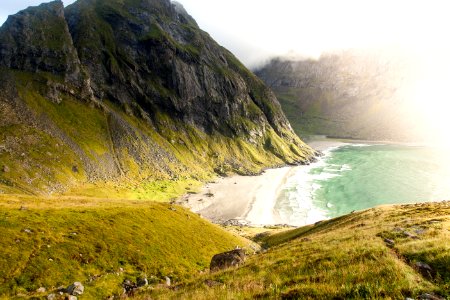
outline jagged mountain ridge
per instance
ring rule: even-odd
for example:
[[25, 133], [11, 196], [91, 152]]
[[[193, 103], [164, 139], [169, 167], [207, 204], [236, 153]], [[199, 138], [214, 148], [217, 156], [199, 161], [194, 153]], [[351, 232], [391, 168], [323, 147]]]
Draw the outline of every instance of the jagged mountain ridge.
[[413, 61], [405, 53], [398, 51], [366, 51], [353, 49], [334, 53], [326, 53], [317, 60], [310, 59], [302, 60], [282, 57], [274, 59], [255, 72], [268, 86], [274, 90], [296, 132], [301, 135], [320, 134], [334, 136], [376, 140], [415, 141], [423, 139], [420, 130], [417, 126], [417, 119], [412, 118], [411, 109], [408, 97], [408, 90], [413, 83], [418, 72]]
[[162, 180], [193, 177], [197, 179], [206, 178], [213, 172], [226, 173], [230, 171], [245, 173], [259, 172], [262, 168], [289, 163], [307, 162], [315, 154], [293, 132], [274, 94], [227, 50], [220, 46], [206, 33], [200, 30], [194, 19], [179, 4], [164, 0], [79, 0], [65, 9], [60, 0], [27, 9], [9, 17], [0, 30], [1, 91], [0, 96], [1, 133], [0, 160], [3, 170], [0, 174], [2, 192], [38, 193], [60, 192], [84, 182], [112, 181], [124, 177], [137, 180]]

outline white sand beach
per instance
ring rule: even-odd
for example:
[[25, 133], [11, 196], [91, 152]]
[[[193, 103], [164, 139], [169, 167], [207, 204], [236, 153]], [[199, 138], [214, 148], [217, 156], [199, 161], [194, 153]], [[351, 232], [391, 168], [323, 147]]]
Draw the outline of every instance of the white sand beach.
[[[281, 189], [290, 175], [298, 171], [298, 168], [309, 168], [306, 166], [289, 166], [280, 168], [266, 170], [262, 175], [254, 176], [242, 176], [236, 175], [224, 178], [218, 178], [215, 182], [205, 185], [199, 193], [186, 195], [177, 203], [188, 207], [193, 211], [214, 222], [221, 223], [233, 219], [254, 225], [283, 224], [287, 221], [279, 217], [274, 209], [280, 189]], [[316, 141], [312, 141], [308, 144], [316, 150], [323, 151], [327, 149], [341, 146], [346, 144], [344, 141], [321, 139]]]
[[232, 219], [238, 219], [246, 220], [253, 224], [270, 224], [277, 223], [273, 216], [273, 208], [275, 204], [277, 192], [282, 185], [284, 180], [295, 167], [284, 167], [280, 168], [266, 170], [262, 175], [256, 176], [242, 176], [236, 175], [224, 178], [219, 178], [216, 182], [207, 184], [198, 194], [192, 194], [185, 196], [182, 200], [182, 204], [188, 207], [193, 211], [199, 213], [206, 218], [214, 222], [223, 222]]

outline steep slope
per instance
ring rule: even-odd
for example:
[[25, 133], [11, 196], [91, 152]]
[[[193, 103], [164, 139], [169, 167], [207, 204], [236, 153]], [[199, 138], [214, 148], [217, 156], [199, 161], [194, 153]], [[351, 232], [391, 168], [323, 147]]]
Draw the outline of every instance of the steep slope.
[[[2, 233], [0, 256], [0, 299], [11, 299], [11, 297], [40, 299], [56, 291], [61, 286], [65, 287], [74, 282], [80, 282], [86, 287], [81, 299], [105, 299], [112, 295], [122, 295], [122, 283], [126, 278], [136, 282], [136, 277], [147, 278], [152, 285], [164, 282], [167, 275], [173, 283], [183, 282], [208, 268], [210, 259], [214, 254], [232, 249], [237, 245], [249, 248], [250, 242], [227, 232], [183, 208], [166, 204], [143, 201], [136, 203], [125, 203], [121, 201], [101, 200], [95, 201], [79, 198], [62, 198], [55, 200], [27, 196], [13, 197], [0, 196], [0, 229]], [[35, 292], [42, 287], [47, 292]]]
[[159, 299], [362, 299], [448, 299], [450, 295], [450, 245], [449, 241], [450, 217], [450, 202], [432, 203], [380, 207], [354, 213], [334, 219], [273, 235], [259, 235], [259, 241], [269, 249], [252, 257], [241, 267], [202, 276], [188, 284], [180, 285], [175, 290], [156, 289], [146, 294]]
[[104, 195], [155, 198], [154, 187], [163, 182], [180, 193], [194, 180], [204, 180], [216, 173], [256, 173], [269, 166], [306, 162], [315, 154], [293, 132], [273, 93], [229, 52], [215, 43], [179, 5], [166, 0], [130, 0], [120, 1], [80, 0], [65, 9], [60, 0], [27, 9], [9, 18], [0, 30], [0, 116], [0, 192], [5, 193], [48, 194], [65, 192], [90, 195], [94, 189], [97, 195], [104, 191]]
[[408, 93], [418, 74], [416, 63], [403, 52], [348, 50], [337, 53], [324, 54], [317, 60], [295, 60], [284, 58], [275, 59], [255, 72], [266, 84], [274, 90], [296, 132], [301, 135], [320, 134], [333, 136], [379, 140], [412, 141], [423, 140], [424, 136], [419, 125], [420, 120]]

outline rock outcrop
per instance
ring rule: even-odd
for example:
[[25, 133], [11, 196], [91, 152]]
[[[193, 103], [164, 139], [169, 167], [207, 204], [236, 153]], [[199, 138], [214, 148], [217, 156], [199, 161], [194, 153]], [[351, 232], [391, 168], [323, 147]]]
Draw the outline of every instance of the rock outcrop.
[[[19, 175], [0, 173], [0, 187], [17, 192], [57, 192], [81, 182], [109, 181], [124, 177], [141, 180], [171, 179], [190, 176], [201, 179], [218, 169], [222, 173], [236, 172], [246, 174], [258, 173], [264, 167], [300, 163], [310, 160], [315, 153], [294, 134], [273, 92], [230, 53], [199, 28], [195, 21], [180, 4], [164, 0], [119, 1], [80, 0], [65, 8], [60, 0], [27, 9], [9, 18], [0, 30], [0, 78], [0, 126], [5, 129], [15, 125], [15, 130], [3, 130], [1, 140], [6, 142], [0, 150], [0, 166], [6, 161], [12, 169], [19, 165]], [[44, 159], [48, 152], [53, 159]], [[40, 151], [40, 155], [34, 155], [31, 151]]]
[[68, 286], [67, 289], [67, 293], [74, 296], [78, 296], [83, 294], [84, 292], [84, 286], [79, 282], [74, 282], [74, 283]]
[[[270, 125], [280, 136], [289, 132], [289, 126], [273, 93], [239, 63], [233, 55], [221, 47], [206, 34], [200, 30], [195, 22], [179, 4], [173, 4], [169, 1], [139, 1], [134, 4], [117, 1], [95, 1], [80, 0], [67, 8], [66, 13], [70, 30], [82, 64], [86, 69], [91, 79], [91, 85], [97, 97], [111, 99], [127, 109], [136, 113], [143, 111], [151, 117], [157, 111], [169, 112], [171, 116], [196, 127], [209, 134], [215, 131], [231, 137], [238, 135], [248, 135], [253, 131], [256, 136], [263, 136]], [[246, 120], [255, 123], [255, 129], [248, 126]]]
[[77, 52], [72, 42], [72, 39], [66, 21], [64, 13], [64, 7], [62, 1], [56, 1], [29, 8], [9, 17], [0, 30], [0, 65], [7, 68], [32, 72], [47, 72], [61, 76], [72, 83], [78, 83], [81, 78], [81, 67]]
[[213, 256], [211, 260], [210, 267], [210, 271], [212, 272], [238, 266], [242, 264], [245, 260], [245, 251], [242, 249], [234, 249], [234, 250], [217, 254]]

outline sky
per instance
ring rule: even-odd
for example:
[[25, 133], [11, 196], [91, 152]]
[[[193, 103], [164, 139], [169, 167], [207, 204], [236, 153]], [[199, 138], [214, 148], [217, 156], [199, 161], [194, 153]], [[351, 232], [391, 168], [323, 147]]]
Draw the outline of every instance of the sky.
[[[253, 68], [260, 65], [275, 56], [287, 55], [306, 58], [317, 58], [323, 53], [335, 50], [352, 48], [387, 49], [394, 47], [405, 50], [408, 55], [412, 55], [423, 68], [422, 78], [411, 89], [411, 99], [420, 104], [419, 109], [427, 112], [431, 119], [445, 120], [437, 127], [446, 129], [450, 145], [450, 119], [447, 115], [450, 109], [450, 22], [448, 15], [450, 8], [450, 1], [444, 0], [267, 0], [178, 0], [194, 18], [202, 29], [206, 31], [217, 41], [232, 52], [248, 67]], [[6, 20], [7, 16], [31, 5], [38, 5], [42, 0], [0, 0], [0, 25]], [[71, 4], [75, 0], [63, 0], [65, 5]]]
[[[249, 67], [255, 66], [270, 57], [278, 55], [294, 54], [309, 57], [318, 57], [322, 53], [333, 49], [379, 47], [399, 45], [413, 49], [418, 52], [429, 54], [433, 51], [446, 53], [450, 49], [449, 40], [450, 20], [447, 16], [450, 6], [450, 2], [443, 0], [327, 0], [205, 0], [178, 0], [197, 21], [202, 29], [206, 31], [221, 44], [230, 50]], [[0, 25], [6, 20], [7, 16], [31, 5], [38, 5], [42, 0], [20, 0], [8, 1], [2, 0], [0, 4]], [[65, 5], [71, 4], [75, 0], [63, 0]]]

